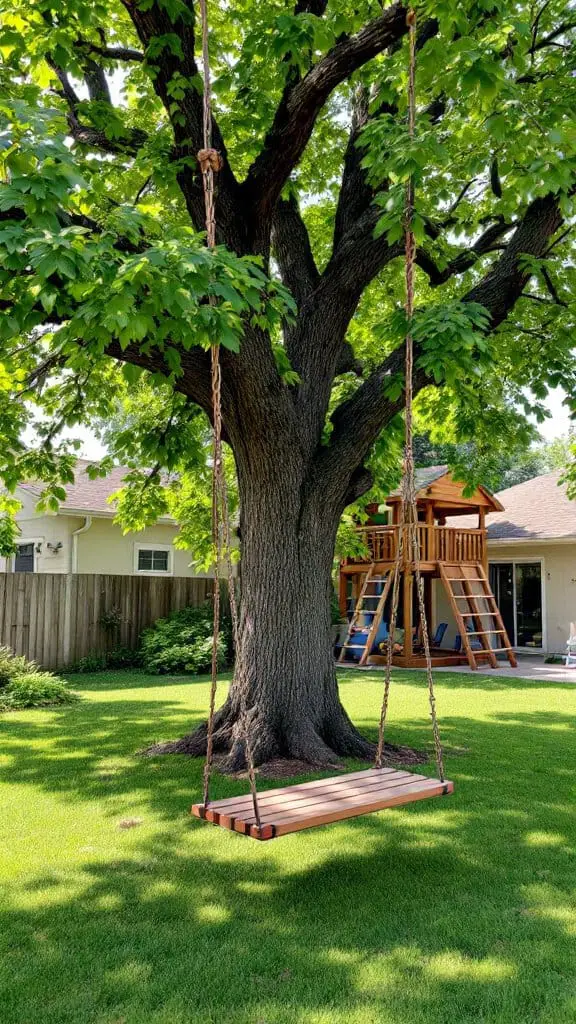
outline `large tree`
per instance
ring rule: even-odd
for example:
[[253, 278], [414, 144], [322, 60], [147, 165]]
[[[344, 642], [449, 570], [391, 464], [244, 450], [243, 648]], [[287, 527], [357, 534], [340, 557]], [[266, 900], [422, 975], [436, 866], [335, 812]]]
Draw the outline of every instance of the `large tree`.
[[[280, 753], [325, 763], [370, 749], [340, 706], [329, 638], [331, 573], [336, 533], [343, 510], [371, 487], [373, 464], [396, 455], [403, 400], [402, 292], [403, 200], [407, 175], [415, 176], [418, 279], [415, 388], [423, 417], [452, 416], [463, 436], [508, 427], [519, 403], [536, 406], [550, 384], [572, 388], [573, 267], [569, 229], [576, 170], [574, 125], [574, 18], [562, 0], [454, 0], [418, 4], [418, 132], [413, 142], [406, 131], [406, 6], [343, 0], [237, 0], [211, 5], [214, 84], [213, 138], [224, 160], [217, 182], [218, 249], [212, 254], [203, 247], [204, 205], [196, 153], [202, 146], [202, 91], [197, 7], [191, 0], [2, 0], [1, 54], [4, 183], [0, 186], [2, 351], [0, 387], [3, 476], [10, 486], [23, 474], [45, 477], [47, 504], [57, 501], [73, 462], [58, 440], [60, 428], [111, 413], [118, 393], [120, 364], [129, 384], [143, 371], [167, 398], [145, 446], [159, 469], [177, 467], [199, 408], [211, 416], [209, 345], [222, 342], [224, 433], [236, 464], [240, 504], [242, 602], [234, 685], [217, 718], [216, 742], [237, 766], [244, 756], [237, 726], [241, 691], [247, 696], [256, 762]], [[39, 450], [24, 449], [20, 434], [33, 406], [43, 414]], [[142, 488], [136, 501], [142, 516], [154, 506]], [[202, 752], [202, 730], [182, 748]]]

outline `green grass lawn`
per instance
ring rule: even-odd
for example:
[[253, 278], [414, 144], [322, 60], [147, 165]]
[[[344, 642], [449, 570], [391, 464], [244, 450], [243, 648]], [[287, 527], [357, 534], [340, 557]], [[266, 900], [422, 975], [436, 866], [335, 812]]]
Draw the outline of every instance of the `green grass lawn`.
[[[208, 695], [207, 683], [120, 673], [72, 679], [85, 700], [69, 708], [2, 715], [0, 818], [1, 873], [0, 1016], [2, 1024], [383, 1024], [573, 1024], [576, 1019], [576, 686], [447, 674], [436, 676], [448, 775], [457, 784], [455, 795], [260, 844], [190, 819], [188, 806], [200, 797], [201, 764], [182, 758], [143, 759], [133, 755], [152, 741], [181, 735], [204, 716]], [[389, 740], [429, 748], [425, 682], [418, 673], [397, 675], [391, 695]], [[342, 672], [342, 697], [355, 722], [375, 736], [383, 676]], [[217, 778], [213, 796], [241, 792], [244, 784]], [[118, 823], [125, 818], [141, 819], [139, 826], [121, 830]]]

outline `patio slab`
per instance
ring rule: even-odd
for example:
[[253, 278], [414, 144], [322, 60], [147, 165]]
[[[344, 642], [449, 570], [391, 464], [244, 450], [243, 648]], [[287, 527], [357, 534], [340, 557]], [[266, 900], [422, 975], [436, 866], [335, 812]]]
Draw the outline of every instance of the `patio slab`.
[[551, 681], [576, 684], [576, 666], [568, 668], [563, 664], [546, 664], [543, 657], [517, 655], [519, 665], [515, 668], [504, 662], [497, 670], [485, 665], [474, 671], [468, 665], [464, 666], [444, 668], [440, 671], [468, 673], [473, 676], [479, 673], [483, 675], [495, 675], [499, 677], [522, 678], [540, 681]]
[[[545, 664], [544, 656], [540, 657], [517, 655], [518, 665], [515, 669], [507, 663], [501, 663], [501, 667], [495, 669], [483, 665], [476, 670], [472, 670], [468, 665], [448, 666], [434, 668], [434, 672], [453, 672], [463, 674], [469, 674], [473, 677], [478, 675], [527, 679], [537, 681], [570, 683], [576, 685], [576, 667], [566, 668], [565, 664]], [[357, 671], [385, 671], [385, 666], [372, 664], [363, 666], [336, 663], [338, 670], [347, 669], [353, 669]], [[394, 672], [415, 671], [394, 666]]]

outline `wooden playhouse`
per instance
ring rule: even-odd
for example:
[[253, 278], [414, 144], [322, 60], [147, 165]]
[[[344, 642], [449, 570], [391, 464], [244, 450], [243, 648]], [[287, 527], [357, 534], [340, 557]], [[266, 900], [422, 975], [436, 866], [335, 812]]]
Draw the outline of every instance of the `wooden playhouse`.
[[[433, 640], [432, 652], [433, 664], [439, 667], [467, 663], [475, 670], [480, 662], [498, 668], [498, 656], [507, 658], [511, 665], [516, 665], [516, 659], [488, 579], [486, 514], [504, 508], [497, 499], [483, 487], [477, 488], [471, 496], [464, 497], [465, 484], [455, 481], [446, 467], [430, 467], [416, 471], [420, 563], [429, 633]], [[340, 611], [349, 623], [346, 638], [341, 648], [339, 659], [342, 663], [377, 664], [385, 662], [387, 628], [390, 618], [392, 572], [399, 542], [401, 497], [399, 490], [387, 498], [385, 506], [368, 507], [370, 517], [366, 525], [358, 527], [365, 554], [343, 560], [340, 567], [339, 588]], [[420, 627], [414, 583], [414, 564], [407, 556], [402, 564], [398, 627], [394, 640], [394, 664], [401, 667], [425, 667], [424, 655], [420, 645]], [[438, 643], [434, 613], [433, 588], [439, 585], [445, 594], [458, 632], [456, 648], [449, 649]], [[467, 517], [463, 528], [457, 523], [460, 517]]]

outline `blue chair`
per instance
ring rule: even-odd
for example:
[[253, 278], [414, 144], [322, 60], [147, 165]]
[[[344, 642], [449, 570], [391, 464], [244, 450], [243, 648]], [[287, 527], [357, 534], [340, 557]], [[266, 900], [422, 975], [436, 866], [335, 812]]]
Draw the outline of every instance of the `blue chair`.
[[431, 639], [430, 644], [432, 648], [440, 648], [445, 634], [448, 627], [448, 623], [443, 622], [438, 625], [434, 634]]

